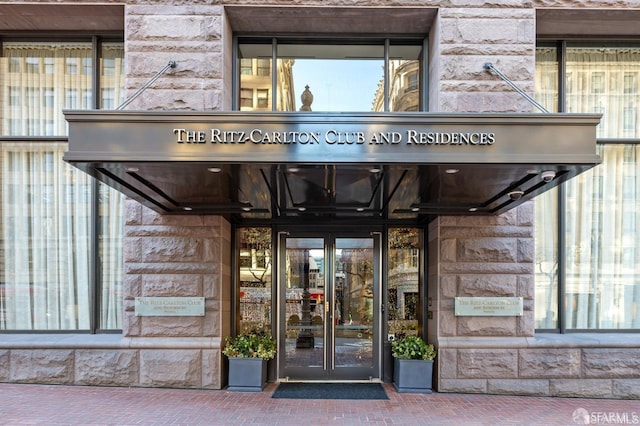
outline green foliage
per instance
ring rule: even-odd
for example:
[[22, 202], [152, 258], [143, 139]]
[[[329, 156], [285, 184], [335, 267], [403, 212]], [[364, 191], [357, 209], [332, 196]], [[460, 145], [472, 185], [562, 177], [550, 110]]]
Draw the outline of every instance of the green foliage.
[[421, 338], [417, 336], [406, 336], [392, 341], [392, 353], [393, 357], [400, 359], [427, 360], [433, 360], [436, 356], [436, 349], [432, 344], [428, 344]]
[[225, 346], [222, 353], [228, 357], [235, 358], [261, 358], [267, 360], [274, 358], [276, 353], [276, 341], [267, 331], [254, 330], [234, 337], [225, 337]]

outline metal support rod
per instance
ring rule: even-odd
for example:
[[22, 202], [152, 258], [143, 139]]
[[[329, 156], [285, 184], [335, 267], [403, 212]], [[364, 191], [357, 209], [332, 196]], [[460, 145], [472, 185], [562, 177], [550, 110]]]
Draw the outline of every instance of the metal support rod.
[[534, 99], [514, 83], [506, 76], [501, 72], [492, 64], [492, 63], [488, 62], [483, 65], [483, 69], [494, 72], [496, 74], [511, 87], [533, 105], [541, 111], [545, 113], [549, 113], [550, 112], [546, 109]]
[[175, 68], [177, 64], [174, 60], [168, 62], [168, 64], [158, 72], [148, 81], [141, 87], [131, 96], [125, 100], [122, 104], [117, 107], [116, 110], [122, 110], [140, 95], [163, 74], [170, 68]]

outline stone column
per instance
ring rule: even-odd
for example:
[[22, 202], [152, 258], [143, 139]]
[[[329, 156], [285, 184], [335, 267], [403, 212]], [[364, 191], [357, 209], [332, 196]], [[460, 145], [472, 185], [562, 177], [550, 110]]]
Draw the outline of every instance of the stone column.
[[[184, 215], [170, 216], [159, 215], [132, 200], [127, 200], [125, 210], [124, 309], [123, 334], [139, 352], [139, 386], [152, 386], [220, 388], [224, 385], [224, 361], [220, 349], [222, 338], [230, 333], [231, 311], [231, 232], [229, 223], [221, 217]], [[126, 8], [125, 27], [126, 48], [125, 57], [125, 85], [129, 94], [135, 92], [171, 60], [178, 64], [157, 80], [126, 109], [135, 110], [231, 110], [231, 86], [231, 33], [225, 20], [223, 7], [217, 4], [150, 4], [146, 1], [130, 0]], [[204, 317], [137, 317], [134, 312], [135, 296], [176, 297], [205, 297], [205, 313]]]
[[[427, 309], [432, 311], [433, 317], [428, 324], [429, 339], [439, 347], [437, 386], [439, 391], [487, 392], [487, 379], [518, 379], [518, 350], [511, 345], [512, 340], [533, 335], [534, 255], [533, 203], [526, 204], [501, 216], [475, 217], [471, 216], [441, 217], [432, 222], [429, 227], [428, 294]], [[430, 37], [430, 110], [441, 112], [531, 112], [533, 107], [499, 78], [483, 69], [483, 63], [491, 62], [526, 91], [532, 94], [535, 68], [535, 9], [512, 2], [502, 5], [474, 7], [473, 2], [460, 2], [456, 8], [442, 7]], [[520, 296], [524, 298], [524, 315], [520, 317], [455, 317], [454, 312], [454, 299], [461, 297], [509, 297]]]

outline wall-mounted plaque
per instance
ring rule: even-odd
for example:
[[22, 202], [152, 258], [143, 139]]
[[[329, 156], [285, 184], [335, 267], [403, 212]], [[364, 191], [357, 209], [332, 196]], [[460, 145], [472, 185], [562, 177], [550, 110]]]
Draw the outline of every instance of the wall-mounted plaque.
[[523, 297], [455, 297], [455, 316], [523, 316]]
[[204, 297], [135, 297], [135, 316], [204, 316], [205, 306]]

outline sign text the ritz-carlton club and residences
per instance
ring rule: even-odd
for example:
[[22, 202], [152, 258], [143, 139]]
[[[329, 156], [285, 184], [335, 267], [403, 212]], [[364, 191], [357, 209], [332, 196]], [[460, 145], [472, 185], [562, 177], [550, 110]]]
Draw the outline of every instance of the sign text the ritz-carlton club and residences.
[[277, 131], [254, 128], [250, 130], [223, 130], [215, 127], [208, 130], [192, 130], [184, 128], [174, 128], [175, 141], [179, 144], [255, 144], [288, 145], [292, 144], [309, 145], [327, 144], [332, 145], [395, 145], [399, 144], [414, 145], [493, 145], [496, 138], [494, 132], [449, 132], [421, 131], [410, 129], [399, 131], [348, 131], [332, 129], [324, 131]]

